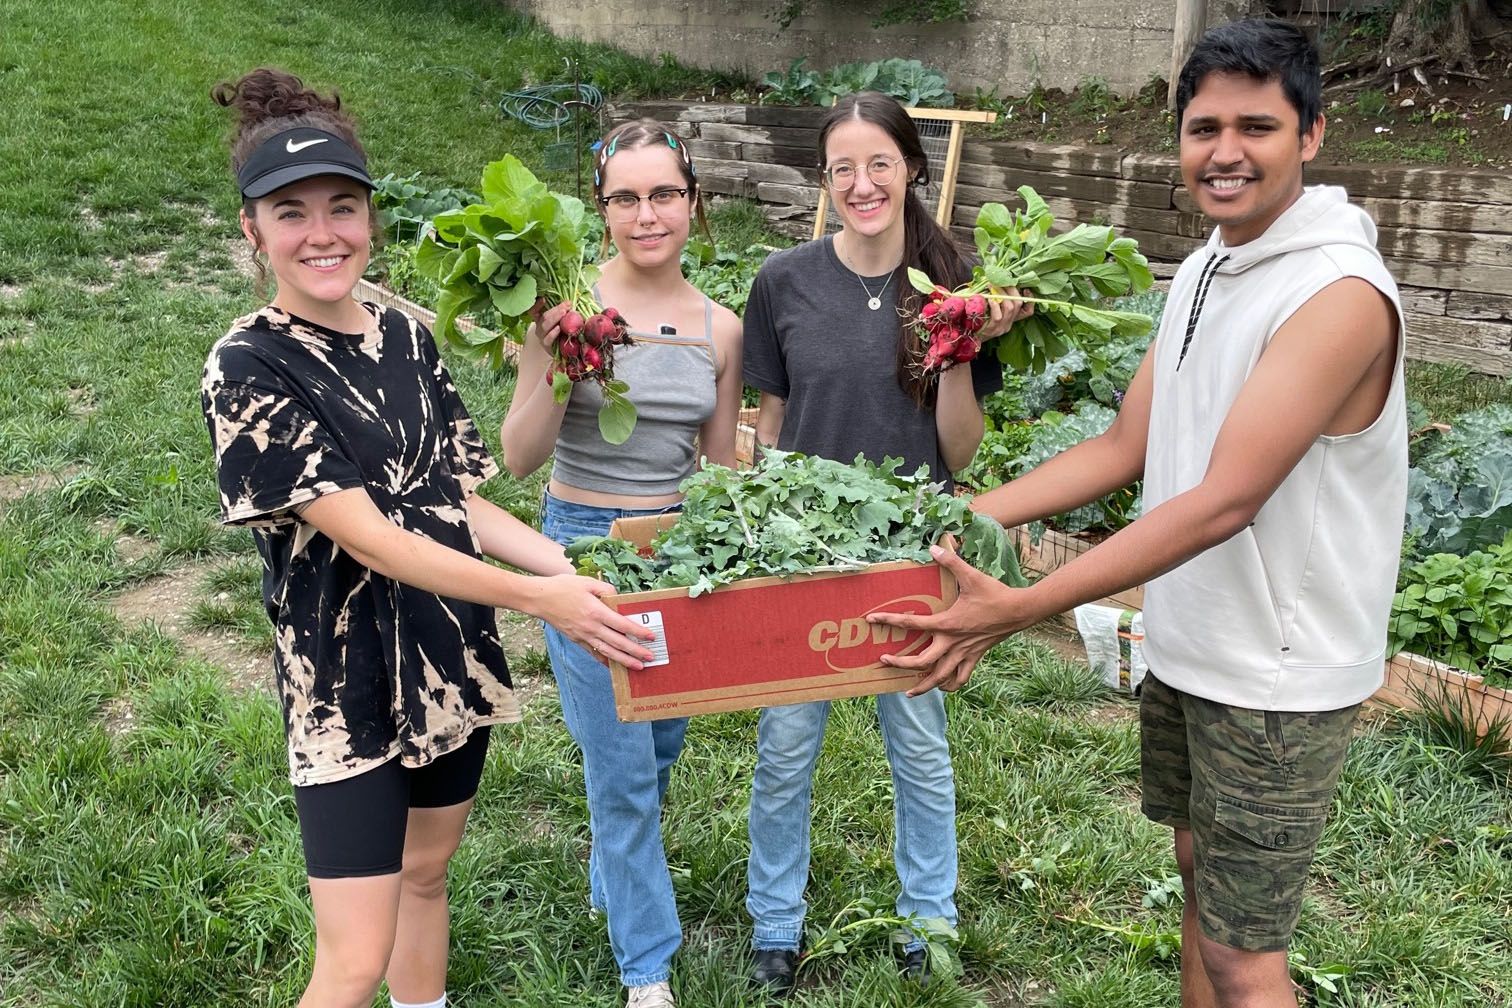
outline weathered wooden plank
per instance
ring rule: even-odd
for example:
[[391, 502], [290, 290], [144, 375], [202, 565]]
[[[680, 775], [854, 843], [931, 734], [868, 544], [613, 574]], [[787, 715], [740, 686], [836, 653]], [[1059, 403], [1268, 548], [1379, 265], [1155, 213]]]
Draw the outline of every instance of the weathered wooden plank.
[[1512, 321], [1512, 296], [1482, 293], [1473, 291], [1454, 290], [1447, 293], [1446, 315], [1461, 318], [1500, 321]]
[[746, 145], [733, 142], [688, 138], [686, 142], [689, 152], [696, 161], [700, 163], [705, 158], [728, 160], [742, 160]]
[[756, 184], [756, 198], [766, 201], [787, 203], [793, 205], [815, 208], [818, 206], [818, 188], [770, 182], [761, 182]]
[[1512, 267], [1478, 264], [1460, 264], [1386, 257], [1386, 265], [1397, 282], [1418, 286], [1496, 294], [1512, 295]]
[[817, 130], [829, 109], [812, 106], [791, 106], [769, 105], [767, 106], [744, 106], [745, 113], [742, 121], [750, 125], [775, 126]]
[[[1351, 191], [1349, 200], [1365, 210], [1381, 229], [1430, 230], [1498, 235], [1512, 235], [1512, 214], [1508, 214], [1505, 207], [1464, 202], [1394, 199], [1359, 195]], [[1197, 212], [1197, 205], [1185, 187], [1178, 185], [1173, 194], [1173, 203], [1179, 209]], [[1506, 260], [1500, 257], [1494, 260], [1482, 260], [1497, 264]]]
[[1408, 357], [1415, 360], [1456, 362], [1464, 364], [1481, 373], [1500, 375], [1512, 373], [1512, 325], [1410, 313], [1406, 315]]
[[756, 184], [745, 177], [733, 177], [710, 174], [700, 175], [700, 184], [703, 191], [709, 194], [735, 196], [751, 199], [757, 199]]
[[1494, 234], [1512, 234], [1512, 217], [1505, 206], [1485, 204], [1383, 198], [1379, 197], [1356, 197], [1351, 193], [1351, 200], [1365, 209], [1379, 227], [1414, 228], [1460, 232], [1480, 232]]
[[1005, 168], [1068, 172], [1074, 174], [1120, 178], [1123, 152], [1072, 145], [1055, 145], [1026, 141], [1012, 140], [978, 141], [971, 142], [963, 152], [962, 162], [980, 166], [994, 165]]
[[648, 118], [671, 124], [696, 124], [710, 122], [746, 123], [747, 110], [746, 106], [693, 103], [677, 101], [637, 101], [611, 103], [606, 108], [606, 119], [616, 123], [641, 118]]
[[746, 160], [740, 161], [711, 158], [703, 158], [698, 163], [700, 178], [715, 176], [734, 179], [747, 179], [754, 182], [774, 182], [799, 186], [809, 185], [817, 189], [811, 174], [791, 166]]
[[1177, 186], [1181, 186], [1181, 177], [1179, 159], [1174, 155], [1138, 153], [1126, 154], [1121, 163], [1121, 177], [1134, 181], [1155, 182]]
[[1474, 169], [1406, 167], [1362, 165], [1315, 165], [1308, 170], [1308, 181], [1343, 185], [1354, 198], [1381, 197], [1392, 199], [1501, 205], [1512, 203], [1512, 178], [1505, 172]]
[[782, 146], [796, 146], [812, 150], [817, 148], [818, 130], [772, 126], [759, 126], [725, 123], [704, 123], [700, 129], [700, 137], [705, 140], [711, 140]]
[[1382, 227], [1378, 229], [1377, 246], [1383, 256], [1407, 259], [1496, 266], [1512, 263], [1512, 234], [1480, 234], [1462, 232]]
[[1449, 293], [1447, 291], [1403, 285], [1399, 285], [1399, 296], [1404, 312], [1431, 315], [1444, 315]]
[[962, 163], [958, 175], [958, 185], [996, 189], [1000, 194], [997, 201], [1006, 203], [1010, 197], [1016, 199], [1015, 190], [1022, 185], [1030, 185], [1043, 197], [1056, 196], [1114, 204], [1134, 205], [1164, 209], [1172, 209], [1171, 186], [1155, 183], [1138, 182], [1101, 176], [1054, 174], [1001, 166]]
[[816, 186], [819, 179], [814, 148], [747, 143], [741, 145], [746, 160], [766, 163], [787, 165], [808, 170]]
[[[1204, 239], [1207, 233], [1207, 226], [1201, 215], [1141, 206], [1130, 206], [1052, 196], [1045, 200], [1055, 217], [1058, 230], [1063, 230], [1080, 223], [1100, 222], [1110, 224], [1121, 231], [1127, 228], [1166, 233], [1182, 237]], [[1015, 209], [1023, 204], [1015, 193], [1005, 200], [994, 190], [965, 185], [959, 186], [951, 223], [969, 227], [974, 225], [976, 216], [983, 203], [997, 201]]]

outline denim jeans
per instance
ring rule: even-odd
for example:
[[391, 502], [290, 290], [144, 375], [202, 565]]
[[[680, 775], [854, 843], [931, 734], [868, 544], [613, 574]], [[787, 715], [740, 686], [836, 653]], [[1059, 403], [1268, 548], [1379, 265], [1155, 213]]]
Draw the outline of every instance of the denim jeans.
[[[638, 986], [668, 980], [672, 955], [681, 944], [682, 934], [660, 830], [661, 810], [673, 764], [682, 749], [688, 719], [669, 719], [643, 723], [622, 723], [616, 716], [609, 669], [549, 625], [545, 627], [546, 644], [567, 726], [582, 753], [592, 841], [589, 867], [591, 903], [606, 912], [611, 947], [625, 986]], [[543, 533], [563, 545], [582, 535], [603, 535], [615, 518], [659, 512], [585, 506], [566, 502], [547, 494], [543, 508]]]
[[[746, 907], [753, 920], [754, 949], [799, 948], [807, 905], [802, 897], [810, 863], [810, 809], [813, 775], [829, 712], [827, 700], [764, 709], [761, 713], [749, 819], [750, 851]], [[954, 898], [957, 881], [954, 777], [947, 740], [943, 692], [935, 689], [911, 700], [902, 693], [880, 694], [875, 701], [895, 793], [894, 859], [901, 887], [896, 905], [899, 915], [941, 919], [953, 927], [958, 922]], [[908, 949], [922, 947], [923, 941], [911, 941]]]

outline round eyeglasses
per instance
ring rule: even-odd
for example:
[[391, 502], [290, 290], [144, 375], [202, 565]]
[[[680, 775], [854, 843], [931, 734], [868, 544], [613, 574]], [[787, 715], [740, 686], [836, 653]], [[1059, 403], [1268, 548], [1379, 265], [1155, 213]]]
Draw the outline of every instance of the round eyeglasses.
[[640, 203], [644, 200], [649, 203], [655, 213], [659, 216], [670, 216], [680, 205], [689, 192], [688, 188], [667, 188], [656, 190], [645, 196], [641, 196], [629, 193], [619, 193], [599, 198], [599, 202], [604, 209], [606, 216], [617, 221], [633, 221], [639, 214]]
[[[855, 185], [857, 175], [857, 167], [847, 162], [840, 162], [825, 169], [822, 173], [830, 189], [835, 192], [847, 192]], [[895, 179], [898, 166], [904, 159], [879, 156], [868, 161], [865, 166], [866, 173], [872, 183], [878, 186], [886, 186]]]

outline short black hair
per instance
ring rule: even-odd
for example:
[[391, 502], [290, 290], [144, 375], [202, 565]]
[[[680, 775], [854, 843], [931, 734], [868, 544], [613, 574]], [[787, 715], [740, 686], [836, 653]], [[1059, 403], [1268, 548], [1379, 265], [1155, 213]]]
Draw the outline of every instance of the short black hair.
[[1305, 133], [1322, 114], [1322, 92], [1318, 51], [1301, 29], [1289, 22], [1277, 19], [1248, 19], [1235, 21], [1211, 29], [1199, 39], [1179, 74], [1176, 95], [1176, 122], [1179, 130], [1187, 106], [1202, 80], [1210, 73], [1244, 74], [1261, 81], [1278, 79], [1286, 97], [1298, 113], [1300, 133]]

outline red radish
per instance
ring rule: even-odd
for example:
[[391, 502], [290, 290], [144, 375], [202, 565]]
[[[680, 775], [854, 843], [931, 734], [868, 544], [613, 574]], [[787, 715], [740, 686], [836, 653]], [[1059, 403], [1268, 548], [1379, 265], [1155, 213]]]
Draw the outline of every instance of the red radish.
[[981, 294], [974, 294], [965, 299], [965, 310], [967, 318], [978, 323], [977, 329], [987, 320], [989, 313], [987, 299]]
[[590, 345], [601, 346], [606, 342], [616, 342], [617, 328], [611, 318], [605, 313], [599, 313], [588, 318], [585, 323], [585, 330]]
[[570, 359], [579, 357], [583, 348], [582, 344], [576, 340], [571, 338], [560, 340], [558, 344], [560, 355], [564, 358]]
[[584, 324], [584, 317], [576, 311], [569, 309], [563, 316], [559, 324], [560, 329], [563, 335], [569, 337], [576, 337], [581, 334]]
[[965, 363], [971, 361], [977, 356], [980, 346], [972, 336], [967, 335], [962, 337], [955, 346], [952, 355], [952, 360], [957, 363]]
[[603, 359], [599, 351], [591, 347], [583, 347], [581, 358], [583, 362], [590, 370], [597, 371], [602, 367]]

